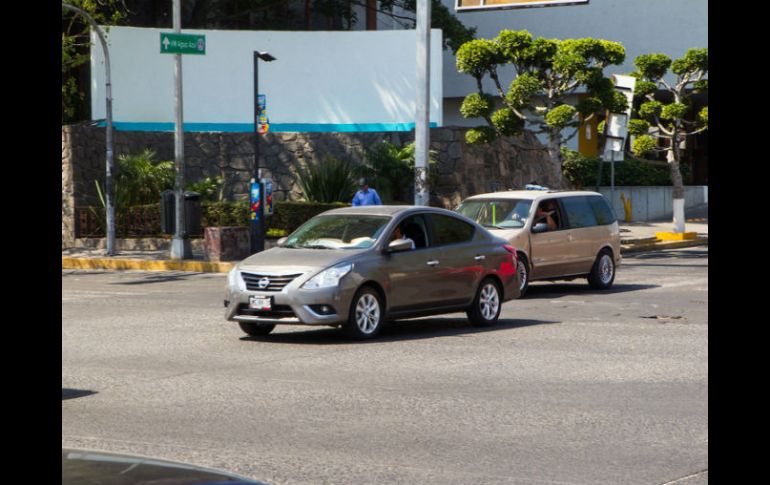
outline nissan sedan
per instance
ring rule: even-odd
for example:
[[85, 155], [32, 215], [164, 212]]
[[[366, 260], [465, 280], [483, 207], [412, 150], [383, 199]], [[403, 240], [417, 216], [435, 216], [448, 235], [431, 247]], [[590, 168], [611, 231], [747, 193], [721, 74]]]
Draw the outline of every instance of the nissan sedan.
[[374, 338], [388, 320], [465, 311], [472, 325], [491, 326], [499, 319], [502, 302], [519, 297], [516, 249], [466, 217], [445, 209], [410, 206], [367, 206], [331, 210], [310, 219], [276, 247], [253, 255], [236, 265], [229, 274], [225, 294], [226, 320], [237, 322], [245, 333], [252, 336], [267, 335], [278, 325], [314, 325], [340, 327], [353, 338], [363, 339]]

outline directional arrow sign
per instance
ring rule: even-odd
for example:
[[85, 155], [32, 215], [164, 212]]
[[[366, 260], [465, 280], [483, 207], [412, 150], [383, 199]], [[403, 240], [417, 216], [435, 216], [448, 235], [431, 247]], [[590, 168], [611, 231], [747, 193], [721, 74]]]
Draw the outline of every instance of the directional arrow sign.
[[204, 55], [206, 46], [205, 41], [205, 35], [169, 33], [160, 33], [160, 53], [171, 54], [193, 54]]

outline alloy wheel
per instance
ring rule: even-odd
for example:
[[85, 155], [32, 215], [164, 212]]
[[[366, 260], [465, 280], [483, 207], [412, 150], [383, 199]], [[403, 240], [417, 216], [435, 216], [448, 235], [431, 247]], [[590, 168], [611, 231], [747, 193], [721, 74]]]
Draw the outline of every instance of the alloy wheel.
[[479, 309], [482, 315], [485, 320], [493, 320], [497, 315], [499, 309], [500, 303], [498, 292], [496, 286], [492, 283], [487, 283], [482, 289], [479, 300]]
[[376, 330], [379, 324], [381, 313], [379, 304], [377, 300], [373, 295], [366, 293], [361, 296], [358, 301], [355, 310], [355, 322], [361, 332], [365, 334], [370, 334]]

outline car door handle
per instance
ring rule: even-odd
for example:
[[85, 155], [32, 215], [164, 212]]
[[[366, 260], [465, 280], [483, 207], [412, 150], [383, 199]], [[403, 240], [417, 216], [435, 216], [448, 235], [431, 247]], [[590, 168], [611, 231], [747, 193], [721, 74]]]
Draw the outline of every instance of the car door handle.
[[474, 257], [474, 260], [479, 261], [485, 260], [485, 256], [483, 255], [478, 255]]
[[435, 266], [439, 264], [439, 261], [437, 260], [430, 260], [425, 263], [429, 266]]

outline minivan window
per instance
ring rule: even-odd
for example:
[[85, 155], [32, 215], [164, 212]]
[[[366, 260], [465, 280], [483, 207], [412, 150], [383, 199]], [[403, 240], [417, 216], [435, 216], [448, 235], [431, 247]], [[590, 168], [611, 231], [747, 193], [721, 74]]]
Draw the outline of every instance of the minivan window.
[[484, 199], [480, 200], [466, 200], [455, 211], [465, 216], [476, 221], [484, 227], [498, 229], [513, 229], [523, 227], [526, 223], [532, 203], [530, 200], [508, 199]]
[[612, 210], [606, 200], [604, 196], [589, 196], [588, 199], [594, 211], [598, 225], [607, 225], [615, 222], [616, 218]]
[[472, 240], [475, 230], [473, 226], [456, 218], [437, 214], [430, 214], [432, 220], [434, 233], [436, 241], [435, 244], [440, 246], [465, 242]]
[[581, 228], [597, 226], [597, 218], [588, 200], [588, 197], [582, 196], [576, 197], [565, 197], [561, 199], [563, 205], [566, 211], [569, 222], [570, 228]]

